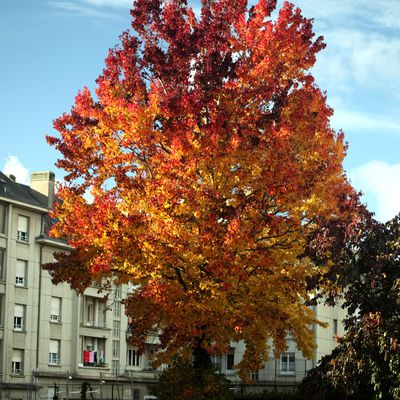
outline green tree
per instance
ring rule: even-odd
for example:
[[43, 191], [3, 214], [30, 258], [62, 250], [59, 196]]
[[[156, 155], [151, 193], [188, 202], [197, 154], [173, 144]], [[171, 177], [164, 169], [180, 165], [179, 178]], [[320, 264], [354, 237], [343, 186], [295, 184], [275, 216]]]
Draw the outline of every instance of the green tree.
[[347, 259], [350, 276], [341, 282], [346, 285], [344, 298], [348, 313], [345, 324], [347, 330], [345, 336], [339, 339], [339, 344], [332, 354], [322, 359], [317, 367], [309, 372], [301, 390], [317, 399], [330, 399], [333, 391], [342, 398], [355, 399], [400, 399], [400, 235], [400, 216], [396, 217], [385, 224], [374, 221], [365, 229], [357, 248], [353, 248], [352, 256]]

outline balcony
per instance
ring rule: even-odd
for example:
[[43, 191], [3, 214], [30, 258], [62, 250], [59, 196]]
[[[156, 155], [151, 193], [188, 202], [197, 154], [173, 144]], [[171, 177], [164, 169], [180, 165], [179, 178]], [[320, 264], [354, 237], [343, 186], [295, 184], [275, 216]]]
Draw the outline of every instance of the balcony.
[[[152, 329], [148, 334], [147, 338], [146, 339], [146, 343], [151, 344], [159, 344], [160, 342], [159, 338], [160, 334], [158, 330], [156, 329]], [[126, 340], [128, 341], [132, 340], [131, 339], [135, 334], [135, 330], [131, 328], [128, 328], [126, 331]]]
[[83, 321], [85, 322], [81, 322], [81, 326], [88, 327], [98, 328], [103, 329], [107, 329], [107, 325], [105, 321]]
[[103, 322], [97, 321], [84, 321], [80, 323], [80, 335], [85, 336], [87, 336], [99, 338], [104, 338], [110, 334], [108, 333], [112, 330], [111, 329], [107, 327], [106, 322], [102, 321]]
[[84, 350], [82, 354], [82, 358], [83, 362], [78, 366], [82, 367], [101, 368], [107, 368], [108, 366], [105, 362], [104, 351], [102, 350]]

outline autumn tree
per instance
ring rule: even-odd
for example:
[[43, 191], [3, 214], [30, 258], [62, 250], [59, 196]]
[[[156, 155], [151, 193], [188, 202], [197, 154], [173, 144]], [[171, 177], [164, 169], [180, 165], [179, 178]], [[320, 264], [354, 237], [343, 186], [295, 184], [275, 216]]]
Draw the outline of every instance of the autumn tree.
[[[306, 302], [331, 267], [328, 247], [324, 263], [315, 262], [305, 251], [323, 221], [341, 221], [350, 228], [356, 219], [351, 199], [354, 194], [341, 167], [346, 148], [342, 133], [336, 133], [328, 123], [333, 110], [327, 106], [325, 94], [318, 88], [310, 71], [316, 60], [316, 55], [324, 46], [323, 39], [314, 35], [311, 20], [304, 18], [292, 4], [285, 3], [275, 18], [270, 15], [276, 7], [276, 0], [262, 0], [249, 8], [246, 0], [204, 0], [198, 14], [183, 0], [136, 0], [132, 12], [132, 32], [122, 33], [120, 45], [110, 50], [103, 73], [97, 80], [94, 93], [85, 88], [77, 95], [73, 109], [56, 120], [54, 125], [60, 136], [47, 139], [62, 155], [57, 166], [66, 170], [65, 183], [59, 189], [54, 215], [58, 220], [52, 231], [53, 236], [65, 238], [75, 250], [69, 255], [57, 255], [58, 262], [48, 266], [55, 282], [66, 281], [80, 292], [94, 280], [116, 284], [131, 282], [136, 290], [126, 300], [126, 309], [135, 333], [133, 341], [141, 348], [149, 331], [157, 327], [162, 331], [158, 362], [170, 361], [173, 355], [193, 352], [197, 366], [207, 362], [207, 355], [225, 353], [231, 341], [245, 340], [247, 350], [237, 368], [243, 377], [263, 364], [272, 346], [276, 354], [284, 351], [286, 334], [291, 333], [299, 348], [307, 357], [312, 354], [314, 346], [311, 325], [318, 322]], [[84, 200], [89, 190], [93, 201]], [[317, 284], [308, 285], [317, 276]]]
[[[330, 398], [353, 399], [400, 399], [400, 214], [385, 224], [374, 221], [363, 233], [358, 247], [353, 249], [353, 256], [348, 261], [352, 275], [345, 288], [345, 306], [349, 312], [345, 320], [346, 335], [339, 339], [339, 344], [332, 354], [325, 357], [315, 369], [311, 370], [301, 389], [312, 399], [316, 393], [316, 399]], [[335, 391], [341, 394], [334, 397], [328, 397]]]

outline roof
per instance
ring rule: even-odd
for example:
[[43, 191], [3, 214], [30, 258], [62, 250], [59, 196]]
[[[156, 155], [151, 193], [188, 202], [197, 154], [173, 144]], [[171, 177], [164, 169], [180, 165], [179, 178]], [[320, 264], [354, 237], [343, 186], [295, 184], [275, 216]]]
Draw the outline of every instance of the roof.
[[[32, 206], [39, 207], [48, 211], [48, 197], [26, 185], [16, 182], [0, 171], [0, 198], [5, 198]], [[64, 239], [53, 238], [48, 235], [48, 233], [51, 227], [56, 221], [54, 218], [53, 220], [47, 212], [43, 219], [43, 233], [36, 239], [39, 240], [51, 241], [53, 244], [57, 245], [68, 246]]]
[[27, 185], [15, 182], [6, 175], [0, 171], [0, 197], [1, 197], [20, 202], [30, 205], [43, 208], [48, 210], [48, 198], [41, 193], [31, 188]]

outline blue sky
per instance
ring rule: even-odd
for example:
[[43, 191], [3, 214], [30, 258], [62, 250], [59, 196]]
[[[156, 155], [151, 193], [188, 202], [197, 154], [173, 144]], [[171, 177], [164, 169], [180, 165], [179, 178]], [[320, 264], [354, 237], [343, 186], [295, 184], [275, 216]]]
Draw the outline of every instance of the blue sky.
[[[93, 89], [95, 79], [101, 73], [108, 50], [117, 43], [119, 34], [130, 26], [130, 0], [1, 0], [0, 5], [0, 108], [1, 124], [0, 169], [7, 173], [15, 173], [18, 181], [27, 183], [32, 171], [54, 170], [58, 178], [62, 180], [62, 172], [55, 170], [54, 163], [59, 155], [46, 144], [44, 135], [53, 133], [52, 120], [70, 109], [77, 91], [86, 85]], [[400, 63], [400, 0], [296, 0], [292, 1], [303, 10], [304, 15], [315, 18], [315, 32], [324, 36], [328, 47], [319, 54], [314, 73], [321, 88], [327, 90], [329, 104], [336, 110], [331, 124], [337, 129], [343, 129], [350, 148], [344, 166], [354, 186], [365, 193], [364, 200], [380, 220], [385, 221], [400, 212]], [[199, 4], [192, 0], [195, 7]]]

